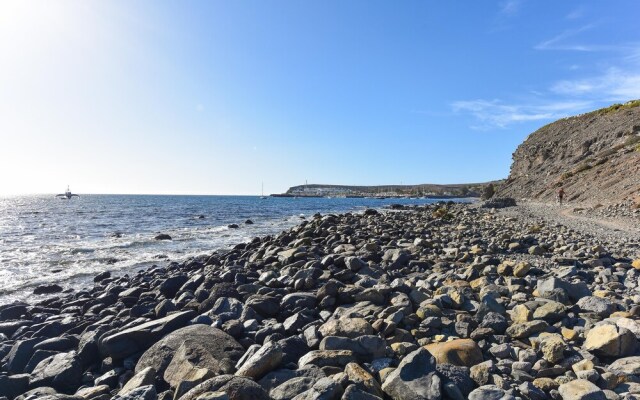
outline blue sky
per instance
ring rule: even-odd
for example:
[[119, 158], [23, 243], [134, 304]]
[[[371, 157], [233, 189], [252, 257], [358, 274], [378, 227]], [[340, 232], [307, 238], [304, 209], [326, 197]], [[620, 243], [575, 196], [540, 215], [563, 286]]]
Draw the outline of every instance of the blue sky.
[[279, 192], [300, 183], [372, 184], [477, 182], [507, 177], [513, 150], [534, 130], [552, 120], [640, 97], [640, 32], [637, 28], [640, 2], [564, 1], [336, 1], [60, 1], [2, 0], [0, 10], [0, 194], [60, 192], [67, 184], [80, 193], [257, 194], [263, 181], [267, 193]]

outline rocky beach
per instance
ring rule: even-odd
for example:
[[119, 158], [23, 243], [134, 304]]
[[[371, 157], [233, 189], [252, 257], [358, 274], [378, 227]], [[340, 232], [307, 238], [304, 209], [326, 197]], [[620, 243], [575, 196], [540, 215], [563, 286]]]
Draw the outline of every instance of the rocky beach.
[[223, 399], [242, 400], [265, 399], [358, 399], [631, 399], [640, 397], [640, 237], [637, 212], [621, 212], [614, 225], [571, 207], [529, 203], [515, 205], [497, 200], [484, 205], [447, 203], [340, 214], [317, 215], [278, 235], [256, 238], [231, 250], [122, 276], [97, 275], [93, 288], [60, 293], [0, 307], [0, 399]]

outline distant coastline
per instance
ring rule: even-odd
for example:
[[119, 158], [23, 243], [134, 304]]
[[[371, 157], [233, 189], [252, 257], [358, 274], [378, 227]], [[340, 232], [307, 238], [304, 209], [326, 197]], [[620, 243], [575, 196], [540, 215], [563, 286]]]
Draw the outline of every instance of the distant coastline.
[[503, 181], [492, 181], [483, 183], [449, 184], [387, 185], [367, 186], [334, 185], [328, 184], [308, 184], [290, 187], [285, 193], [275, 194], [271, 194], [271, 197], [295, 197], [322, 198], [332, 197], [353, 198], [375, 198], [379, 199], [398, 198], [419, 198], [438, 199], [467, 198], [480, 197], [484, 189], [491, 184], [498, 185]]

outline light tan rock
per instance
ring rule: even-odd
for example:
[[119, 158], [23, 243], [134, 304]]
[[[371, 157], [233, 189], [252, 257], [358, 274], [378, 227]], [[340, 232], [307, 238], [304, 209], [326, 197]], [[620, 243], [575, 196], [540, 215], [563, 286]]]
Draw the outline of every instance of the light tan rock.
[[614, 325], [607, 324], [596, 326], [587, 332], [586, 338], [583, 346], [586, 350], [594, 352], [595, 354], [603, 356], [616, 357], [631, 355], [635, 350], [637, 342], [635, 335], [630, 331], [624, 328], [620, 328]]
[[604, 393], [599, 387], [587, 380], [581, 379], [576, 379], [561, 385], [558, 389], [563, 400], [606, 400], [606, 397]]
[[453, 365], [470, 367], [482, 362], [483, 360], [482, 352], [473, 339], [455, 339], [451, 341], [440, 343], [432, 343], [423, 347], [434, 356], [438, 364], [453, 364]]
[[351, 382], [355, 383], [359, 387], [367, 392], [375, 395], [381, 398], [385, 397], [380, 386], [373, 376], [356, 363], [351, 363], [347, 364], [345, 368], [345, 373]]
[[134, 375], [122, 388], [118, 393], [118, 395], [122, 396], [137, 388], [153, 384], [155, 379], [156, 371], [153, 367], [148, 367], [143, 369]]

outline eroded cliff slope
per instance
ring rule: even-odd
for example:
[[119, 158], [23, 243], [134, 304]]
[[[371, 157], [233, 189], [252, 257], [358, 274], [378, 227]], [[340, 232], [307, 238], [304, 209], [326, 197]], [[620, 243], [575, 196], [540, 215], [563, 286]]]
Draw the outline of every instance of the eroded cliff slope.
[[531, 134], [515, 151], [509, 177], [499, 190], [498, 195], [547, 201], [553, 201], [559, 188], [563, 187], [570, 201], [594, 205], [599, 203], [603, 204], [640, 202], [640, 101], [636, 100], [622, 105], [617, 105], [578, 116], [565, 118], [545, 126]]

